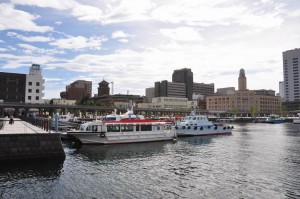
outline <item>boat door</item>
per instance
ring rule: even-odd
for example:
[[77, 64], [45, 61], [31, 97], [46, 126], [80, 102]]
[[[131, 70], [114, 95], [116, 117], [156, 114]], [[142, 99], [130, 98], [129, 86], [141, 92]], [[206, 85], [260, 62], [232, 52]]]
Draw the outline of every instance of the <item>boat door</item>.
[[102, 125], [92, 125], [92, 132], [102, 132]]

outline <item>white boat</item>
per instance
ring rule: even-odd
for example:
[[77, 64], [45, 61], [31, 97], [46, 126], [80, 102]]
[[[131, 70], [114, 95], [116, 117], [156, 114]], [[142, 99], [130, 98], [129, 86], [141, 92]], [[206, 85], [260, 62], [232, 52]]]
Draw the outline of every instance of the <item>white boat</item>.
[[99, 121], [89, 122], [81, 125], [80, 129], [77, 131], [68, 131], [67, 135], [73, 137], [81, 143], [79, 144], [115, 144], [126, 143], [147, 142], [160, 141], [175, 140], [177, 136], [175, 131], [165, 122], [158, 122], [154, 120], [148, 119], [122, 119], [118, 121], [107, 121], [103, 120]]
[[74, 117], [74, 115], [69, 114], [67, 115], [58, 115], [58, 122], [61, 123], [66, 123], [73, 119]]
[[299, 118], [294, 118], [293, 121], [294, 124], [300, 124], [300, 113], [297, 113], [298, 117]]
[[190, 115], [185, 117], [183, 121], [177, 121], [173, 127], [171, 127], [175, 129], [177, 136], [197, 136], [210, 135], [231, 134], [232, 132], [233, 126], [227, 126], [221, 123], [214, 123], [208, 120], [207, 116], [203, 115], [196, 115], [194, 111], [192, 111]]
[[117, 114], [116, 111], [117, 113], [116, 108], [112, 113], [107, 115], [102, 118], [103, 121], [118, 121], [122, 119], [144, 119], [144, 116], [142, 115], [138, 115], [133, 113], [133, 109], [127, 109], [127, 112], [124, 114]]

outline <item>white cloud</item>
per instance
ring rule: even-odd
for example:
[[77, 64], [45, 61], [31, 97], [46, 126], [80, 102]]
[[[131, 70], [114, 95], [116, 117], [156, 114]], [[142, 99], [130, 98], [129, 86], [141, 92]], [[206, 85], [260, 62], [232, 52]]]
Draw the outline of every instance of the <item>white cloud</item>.
[[20, 10], [16, 10], [13, 5], [9, 4], [1, 3], [0, 6], [0, 31], [2, 30], [6, 30], [10, 29], [26, 31], [33, 32], [40, 32], [45, 33], [43, 32], [53, 31], [52, 27], [48, 26], [40, 26], [36, 25], [33, 21], [37, 19], [39, 17], [30, 14], [26, 12]]
[[126, 38], [129, 36], [122, 31], [115, 31], [114, 33], [113, 31], [111, 38]]
[[15, 37], [21, 40], [28, 42], [47, 42], [51, 41], [51, 38], [50, 37], [40, 36], [26, 36], [22, 35], [12, 32], [8, 32], [7, 35], [11, 37]]
[[36, 6], [44, 8], [52, 8], [60, 10], [64, 10], [73, 8], [75, 4], [76, 5], [77, 4], [76, 1], [70, 0], [62, 0], [64, 1], [58, 0], [50, 0], [52, 1], [46, 0], [25, 0], [27, 1], [21, 0], [11, 0], [12, 3], [15, 4], [29, 6]]
[[106, 38], [102, 37], [94, 37], [86, 38], [82, 36], [78, 36], [76, 37], [72, 37], [65, 39], [57, 39], [57, 40], [50, 43], [48, 44], [50, 45], [58, 47], [58, 48], [67, 49], [79, 50], [84, 49], [92, 49], [101, 50], [101, 48], [102, 42], [106, 41]]
[[27, 44], [18, 44], [18, 46], [24, 49], [23, 51], [25, 54], [34, 55], [44, 54], [45, 55], [62, 54], [64, 54], [64, 52], [60, 50], [52, 49], [46, 49], [40, 48]]
[[198, 42], [203, 40], [202, 36], [194, 29], [189, 27], [179, 27], [175, 29], [162, 29], [161, 28], [160, 33], [166, 37], [168, 37], [173, 40], [180, 41], [188, 42], [186, 41]]
[[4, 48], [0, 48], [0, 52], [4, 52], [8, 50]]

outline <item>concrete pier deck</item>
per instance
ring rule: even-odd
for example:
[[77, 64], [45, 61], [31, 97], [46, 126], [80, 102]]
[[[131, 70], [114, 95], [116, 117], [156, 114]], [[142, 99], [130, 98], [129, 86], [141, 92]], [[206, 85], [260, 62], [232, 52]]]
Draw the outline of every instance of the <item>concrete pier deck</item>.
[[56, 159], [63, 160], [65, 159], [65, 155], [59, 134], [50, 132], [26, 122], [19, 119], [14, 119], [14, 124], [9, 124], [9, 118], [1, 118], [0, 122], [4, 124], [2, 129], [0, 131], [0, 162], [8, 161], [42, 159]]
[[38, 127], [26, 122], [21, 120], [17, 118], [14, 119], [14, 123], [13, 124], [9, 124], [9, 118], [1, 118], [1, 121], [3, 121], [3, 127], [0, 131], [0, 134], [22, 134], [45, 133], [50, 133], [50, 132]]

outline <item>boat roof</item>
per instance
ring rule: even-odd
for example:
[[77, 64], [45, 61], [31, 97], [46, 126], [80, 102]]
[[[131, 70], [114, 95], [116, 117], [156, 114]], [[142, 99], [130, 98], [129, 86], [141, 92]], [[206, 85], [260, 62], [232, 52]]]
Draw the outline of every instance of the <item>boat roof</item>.
[[121, 119], [123, 120], [115, 121], [106, 121], [105, 124], [108, 125], [126, 124], [130, 125], [143, 124], [152, 124], [150, 125], [166, 124], [166, 122], [161, 122], [156, 120], [150, 119]]

